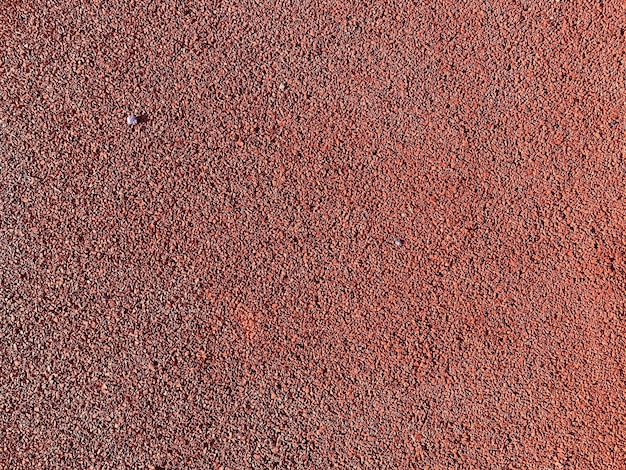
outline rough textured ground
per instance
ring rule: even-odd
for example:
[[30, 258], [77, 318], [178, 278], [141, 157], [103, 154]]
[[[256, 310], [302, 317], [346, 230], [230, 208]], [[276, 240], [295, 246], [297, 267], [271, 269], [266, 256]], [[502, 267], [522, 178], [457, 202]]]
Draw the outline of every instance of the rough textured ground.
[[[626, 227], [624, 113], [626, 3], [615, 1], [524, 1], [262, 2], [0, 0], [0, 469], [401, 468], [438, 469], [617, 469], [626, 466]], [[130, 112], [140, 117], [137, 127], [125, 124]]]

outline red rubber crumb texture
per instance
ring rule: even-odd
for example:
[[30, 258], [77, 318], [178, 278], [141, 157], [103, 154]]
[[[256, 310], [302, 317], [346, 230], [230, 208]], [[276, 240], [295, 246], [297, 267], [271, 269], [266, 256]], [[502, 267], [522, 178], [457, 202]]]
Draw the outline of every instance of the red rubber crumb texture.
[[[0, 0], [0, 469], [626, 469], [626, 164], [624, 103], [626, 3], [619, 1], [515, 1], [265, 2]], [[125, 124], [129, 113], [140, 118], [136, 127]]]

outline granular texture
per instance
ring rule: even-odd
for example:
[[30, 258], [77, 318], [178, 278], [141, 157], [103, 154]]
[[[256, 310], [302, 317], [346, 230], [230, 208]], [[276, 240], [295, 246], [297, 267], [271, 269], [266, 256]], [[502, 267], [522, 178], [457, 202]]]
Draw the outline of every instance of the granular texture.
[[[624, 106], [626, 2], [620, 1], [495, 1], [288, 2], [0, 0], [0, 468], [5, 469], [617, 469], [626, 467], [626, 236]], [[124, 122], [131, 110], [141, 123], [131, 128]]]

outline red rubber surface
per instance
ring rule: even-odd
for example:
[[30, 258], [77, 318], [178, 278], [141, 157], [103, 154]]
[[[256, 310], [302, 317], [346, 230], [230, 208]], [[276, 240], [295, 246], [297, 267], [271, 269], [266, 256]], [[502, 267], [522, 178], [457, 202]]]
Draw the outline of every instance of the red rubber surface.
[[[0, 6], [0, 429], [0, 469], [188, 469], [229, 468], [609, 469], [626, 466], [625, 347], [625, 239], [624, 59], [626, 3], [616, 1], [324, 2], [40, 1], [1, 0]], [[125, 124], [130, 113], [140, 117], [136, 127]]]

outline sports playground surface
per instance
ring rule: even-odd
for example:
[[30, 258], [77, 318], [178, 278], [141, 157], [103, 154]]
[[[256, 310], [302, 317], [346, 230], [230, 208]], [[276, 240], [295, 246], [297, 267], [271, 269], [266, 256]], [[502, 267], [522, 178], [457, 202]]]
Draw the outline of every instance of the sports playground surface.
[[182, 470], [187, 469], [626, 469], [626, 157], [625, 139], [626, 1], [288, 1], [0, 0], [0, 469]]

